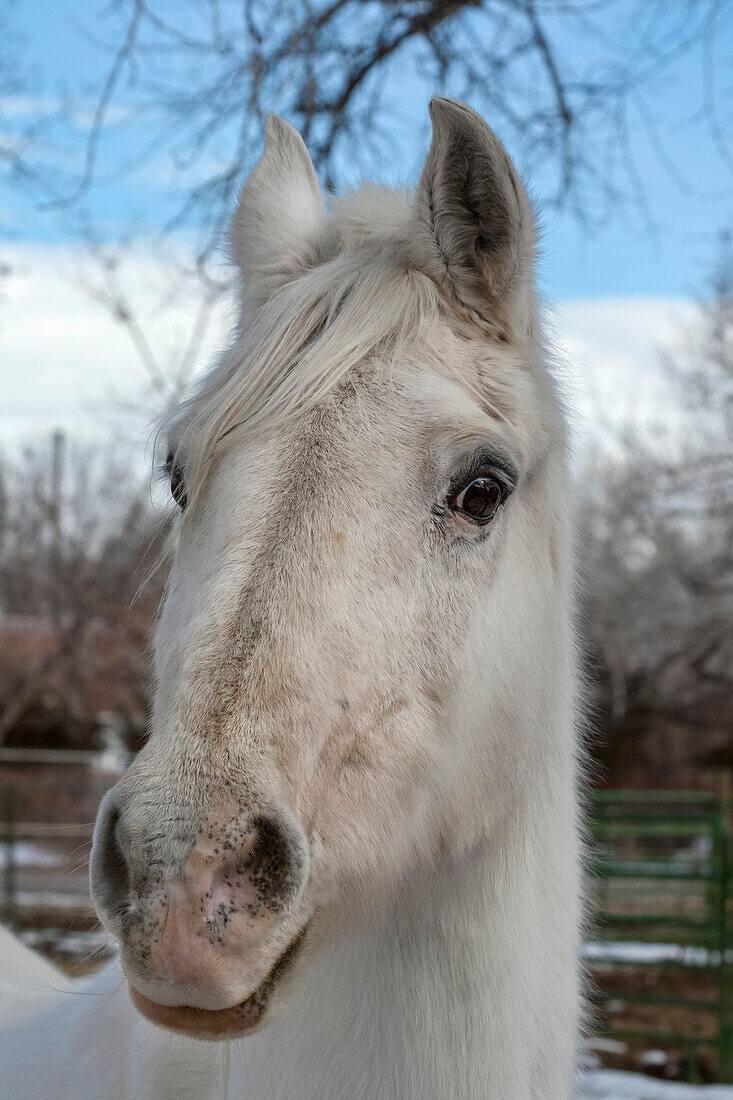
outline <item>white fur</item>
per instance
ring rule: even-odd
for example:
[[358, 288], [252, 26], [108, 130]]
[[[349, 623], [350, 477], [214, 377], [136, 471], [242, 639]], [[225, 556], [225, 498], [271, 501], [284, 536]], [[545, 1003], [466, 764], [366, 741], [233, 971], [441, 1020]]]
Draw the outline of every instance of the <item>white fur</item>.
[[[419, 200], [369, 188], [336, 204], [325, 222], [301, 141], [283, 123], [269, 126], [266, 152], [241, 200], [233, 237], [243, 272], [243, 317], [235, 345], [169, 427], [191, 497], [177, 537], [170, 586], [156, 641], [157, 688], [151, 740], [115, 792], [133, 854], [172, 863], [173, 842], [160, 822], [175, 821], [182, 862], [219, 809], [224, 776], [238, 806], [253, 798], [289, 806], [310, 846], [308, 878], [275, 938], [248, 949], [247, 964], [264, 973], [296, 929], [308, 926], [302, 951], [277, 987], [262, 1030], [218, 1046], [167, 1037], [135, 1016], [114, 967], [9, 1036], [11, 1096], [228, 1096], [256, 1100], [566, 1100], [571, 1090], [578, 1017], [579, 846], [577, 834], [572, 571], [562, 417], [545, 364], [531, 287], [526, 200], [512, 216], [523, 236], [498, 259], [484, 310], [477, 294], [495, 256], [491, 249], [474, 272], [469, 248], [457, 264], [449, 251], [482, 239], [454, 185], [454, 127], [466, 126], [466, 110], [442, 100], [430, 163], [442, 174], [440, 190], [424, 174]], [[519, 473], [516, 491], [482, 539], [448, 511], [434, 517], [457, 463], [485, 445], [508, 453]], [[474, 192], [500, 178], [505, 206], [522, 192], [502, 148], [492, 134]], [[448, 201], [441, 238], [430, 244], [435, 201]], [[265, 234], [282, 190], [285, 232]], [[485, 124], [470, 115], [471, 139], [481, 153]], [[123, 936], [123, 956], [131, 981], [140, 972]]]

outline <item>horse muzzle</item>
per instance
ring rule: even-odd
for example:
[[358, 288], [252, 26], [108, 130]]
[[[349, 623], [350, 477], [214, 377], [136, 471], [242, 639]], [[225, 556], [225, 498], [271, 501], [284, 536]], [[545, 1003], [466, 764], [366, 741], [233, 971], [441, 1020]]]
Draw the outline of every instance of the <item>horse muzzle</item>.
[[295, 958], [299, 953], [307, 931], [307, 927], [301, 931], [280, 956], [263, 981], [243, 1000], [227, 1008], [215, 1009], [205, 1009], [186, 1004], [176, 1005], [162, 1004], [147, 997], [130, 984], [130, 996], [133, 1003], [142, 1015], [157, 1025], [189, 1037], [206, 1040], [230, 1039], [258, 1029], [264, 1023], [272, 994], [279, 982], [290, 969]]
[[144, 1016], [164, 1027], [205, 1038], [230, 1037], [261, 1025], [276, 985], [290, 967], [303, 942], [308, 915], [303, 895], [309, 872], [309, 846], [303, 830], [288, 809], [260, 803], [234, 815], [219, 814], [223, 824], [200, 827], [181, 849], [181, 832], [168, 839], [164, 831], [147, 838], [133, 807], [113, 788], [100, 807], [90, 865], [91, 894], [102, 923], [119, 940], [123, 968], [128, 979], [133, 1003]]

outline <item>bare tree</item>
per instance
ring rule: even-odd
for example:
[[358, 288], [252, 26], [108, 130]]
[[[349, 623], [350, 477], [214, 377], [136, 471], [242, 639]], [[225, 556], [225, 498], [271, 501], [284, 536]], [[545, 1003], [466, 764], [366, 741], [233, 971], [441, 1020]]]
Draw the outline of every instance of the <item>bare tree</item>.
[[[546, 179], [545, 203], [570, 206], [578, 217], [592, 221], [606, 217], [627, 199], [643, 201], [639, 177], [630, 153], [629, 124], [635, 116], [664, 157], [646, 92], [693, 46], [702, 43], [709, 63], [716, 62], [730, 24], [730, 4], [716, 0], [650, 0], [633, 4], [623, 21], [617, 0], [374, 0], [294, 0], [278, 5], [269, 0], [210, 0], [195, 12], [154, 0], [122, 0], [114, 6], [115, 23], [105, 34], [113, 56], [98, 97], [81, 175], [65, 201], [76, 202], [95, 182], [101, 140], [116, 96], [124, 94], [136, 120], [145, 112], [156, 121], [139, 129], [149, 140], [137, 150], [137, 162], [167, 150], [182, 176], [198, 174], [167, 222], [168, 229], [192, 222], [201, 230], [199, 259], [205, 259], [220, 240], [222, 224], [245, 169], [261, 141], [263, 116], [270, 110], [281, 111], [300, 128], [328, 185], [342, 178], [345, 165], [368, 171], [389, 161], [402, 127], [423, 124], [424, 102], [434, 91], [448, 87], [487, 113], [527, 172]], [[718, 111], [728, 89], [716, 87], [713, 72], [699, 97], [724, 158], [733, 165]], [[419, 118], [409, 116], [402, 106], [406, 78], [422, 91]]]
[[69, 446], [58, 432], [48, 445], [28, 449], [17, 459], [2, 462], [0, 474], [0, 743], [34, 711], [52, 709], [71, 737], [89, 738], [89, 717], [100, 677], [108, 677], [117, 712], [126, 713], [134, 725], [144, 713], [148, 678], [147, 641], [160, 593], [160, 584], [145, 577], [160, 551], [166, 527], [153, 513], [142, 485], [113, 451], [90, 445]]
[[[714, 76], [730, 59], [731, 2], [722, 0], [532, 0], [284, 0], [205, 0], [195, 5], [173, 5], [162, 0], [114, 0], [86, 30], [108, 59], [96, 94], [83, 162], [67, 170], [37, 142], [29, 162], [43, 183], [44, 204], [74, 222], [98, 263], [97, 294], [126, 328], [157, 392], [175, 398], [192, 374], [218, 294], [227, 288], [229, 273], [217, 256], [236, 191], [261, 144], [263, 117], [271, 109], [285, 115], [303, 132], [326, 184], [389, 165], [396, 147], [426, 122], [424, 103], [434, 91], [446, 90], [469, 100], [495, 124], [526, 174], [542, 181], [544, 205], [567, 208], [590, 227], [630, 209], [652, 220], [632, 148], [631, 131], [640, 129], [668, 172], [687, 188], [680, 166], [670, 162], [649, 99], [649, 89], [674, 76], [675, 66], [692, 48], [703, 51], [706, 76], [691, 112], [703, 112], [722, 157], [733, 168], [733, 156], [725, 140], [729, 89]], [[174, 368], [154, 355], [125, 285], [125, 242], [101, 234], [85, 207], [100, 179], [128, 177], [151, 163], [160, 171], [166, 158], [174, 179], [169, 210], [154, 231], [156, 250], [164, 238], [184, 232], [196, 240], [189, 262], [179, 265], [182, 279], [192, 266], [201, 282], [200, 302]], [[109, 140], [123, 128], [128, 136], [116, 146]], [[416, 106], [406, 104], [406, 85]]]
[[733, 253], [727, 241], [707, 299], [700, 303], [696, 322], [681, 338], [682, 351], [664, 360], [668, 378], [677, 395], [679, 413], [664, 441], [642, 439], [637, 431], [622, 439], [623, 461], [604, 459], [586, 472], [584, 487], [585, 542], [589, 600], [588, 624], [601, 690], [601, 706], [612, 722], [621, 723], [641, 711], [658, 723], [681, 718], [691, 727], [710, 727], [712, 713], [724, 724], [733, 718], [733, 493]]

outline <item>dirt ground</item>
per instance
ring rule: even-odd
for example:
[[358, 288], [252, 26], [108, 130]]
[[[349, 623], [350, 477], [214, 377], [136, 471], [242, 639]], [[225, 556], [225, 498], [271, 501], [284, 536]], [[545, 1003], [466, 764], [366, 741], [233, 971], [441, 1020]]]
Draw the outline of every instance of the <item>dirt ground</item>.
[[[718, 1024], [715, 1003], [719, 986], [715, 973], [703, 968], [647, 965], [594, 965], [590, 975], [597, 992], [608, 998], [595, 1004], [595, 1019], [600, 1027], [621, 1031], [625, 1028], [669, 1032], [712, 1041], [710, 1045], [696, 1048], [697, 1078], [702, 1084], [716, 1081], [717, 1051], [715, 1045]], [[636, 1039], [620, 1033], [616, 1038], [612, 1033], [594, 1041], [594, 1049], [602, 1065], [611, 1069], [632, 1070], [671, 1080], [688, 1080], [690, 1073], [691, 1048], [651, 1038]], [[676, 1004], [654, 1005], [638, 1004], [625, 998], [632, 993], [681, 1000], [691, 1000], [710, 1003], [710, 1009]]]

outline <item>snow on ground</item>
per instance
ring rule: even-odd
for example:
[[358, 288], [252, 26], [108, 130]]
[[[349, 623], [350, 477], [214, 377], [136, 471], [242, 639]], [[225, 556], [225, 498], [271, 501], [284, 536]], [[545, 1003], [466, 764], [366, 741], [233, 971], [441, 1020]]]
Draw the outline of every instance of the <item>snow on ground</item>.
[[25, 945], [37, 951], [50, 948], [57, 954], [82, 957], [90, 956], [102, 951], [107, 955], [116, 954], [118, 949], [116, 941], [104, 931], [61, 932], [56, 929], [27, 929], [19, 932], [18, 937]]
[[[51, 852], [35, 844], [27, 842], [17, 842], [12, 844], [12, 860], [14, 865], [20, 867], [30, 867], [37, 868], [58, 866], [64, 862], [64, 857], [58, 853]], [[8, 846], [4, 845], [0, 850], [0, 870], [7, 868], [7, 858]]]
[[79, 908], [90, 908], [90, 902], [88, 894], [55, 892], [50, 890], [41, 890], [37, 891], [19, 891], [14, 896], [14, 901], [17, 907], [43, 909], [48, 908], [72, 910]]
[[[605, 941], [585, 943], [583, 950], [584, 957], [591, 962], [640, 963], [657, 963], [676, 962], [688, 966], [702, 966], [719, 962], [720, 952], [711, 952], [704, 948], [667, 943], [621, 942]], [[729, 954], [726, 950], [726, 959]]]
[[578, 1100], [733, 1100], [733, 1085], [696, 1086], [674, 1082], [667, 1082], [637, 1074], [606, 1070], [597, 1070], [589, 1073], [584, 1079], [579, 1089]]

